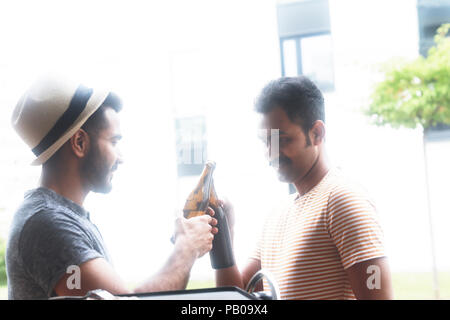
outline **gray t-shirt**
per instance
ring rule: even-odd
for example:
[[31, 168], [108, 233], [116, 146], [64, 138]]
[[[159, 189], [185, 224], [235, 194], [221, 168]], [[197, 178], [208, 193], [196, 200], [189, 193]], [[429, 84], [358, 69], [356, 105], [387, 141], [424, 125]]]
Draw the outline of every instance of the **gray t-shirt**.
[[92, 259], [102, 257], [110, 261], [103, 239], [98, 229], [90, 220], [89, 213], [77, 204], [47, 188], [40, 187], [25, 193], [24, 201], [18, 209], [14, 216], [9, 235], [6, 253], [6, 262], [8, 281], [8, 299], [46, 299], [55, 295], [54, 288], [57, 283], [66, 273], [69, 266], [81, 264]]

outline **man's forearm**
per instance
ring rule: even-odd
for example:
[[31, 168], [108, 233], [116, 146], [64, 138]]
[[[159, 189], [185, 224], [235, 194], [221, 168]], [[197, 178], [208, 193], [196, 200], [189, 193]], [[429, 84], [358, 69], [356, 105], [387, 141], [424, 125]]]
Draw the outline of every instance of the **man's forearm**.
[[216, 285], [217, 287], [226, 286], [235, 286], [244, 289], [244, 285], [241, 274], [237, 266], [233, 265], [232, 267], [221, 269], [216, 270], [215, 274], [216, 278]]
[[196, 259], [195, 255], [185, 251], [180, 246], [175, 246], [175, 249], [162, 269], [143, 284], [135, 289], [135, 293], [176, 290], [182, 290], [186, 288], [189, 279], [190, 271]]

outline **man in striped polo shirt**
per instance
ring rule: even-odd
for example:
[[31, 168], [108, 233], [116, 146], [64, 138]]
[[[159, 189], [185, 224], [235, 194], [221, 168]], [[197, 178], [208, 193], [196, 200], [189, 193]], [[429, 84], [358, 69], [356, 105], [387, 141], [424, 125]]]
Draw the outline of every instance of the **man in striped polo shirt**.
[[[261, 128], [265, 129], [267, 146], [270, 156], [271, 163], [277, 170], [280, 180], [294, 184], [297, 190], [279, 210], [270, 215], [266, 221], [256, 249], [243, 270], [239, 270], [236, 265], [216, 271], [216, 286], [233, 285], [244, 288], [252, 276], [259, 270], [263, 268], [270, 271], [274, 276], [280, 288], [281, 299], [393, 299], [389, 267], [383, 243], [383, 236], [375, 208], [369, 199], [360, 188], [346, 179], [338, 169], [331, 167], [327, 159], [324, 141], [325, 137], [324, 100], [321, 92], [309, 78], [301, 76], [292, 78], [285, 77], [271, 82], [263, 89], [256, 102], [256, 111], [262, 114]], [[225, 208], [231, 216], [232, 211]], [[279, 142], [276, 146], [274, 140]]]

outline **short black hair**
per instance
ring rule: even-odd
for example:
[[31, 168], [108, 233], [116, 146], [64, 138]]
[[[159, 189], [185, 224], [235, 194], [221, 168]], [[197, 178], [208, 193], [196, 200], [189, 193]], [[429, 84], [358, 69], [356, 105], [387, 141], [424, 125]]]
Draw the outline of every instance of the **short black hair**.
[[268, 83], [262, 90], [255, 103], [255, 110], [260, 113], [265, 114], [270, 113], [274, 108], [280, 107], [284, 110], [291, 121], [300, 125], [306, 135], [317, 120], [321, 120], [325, 123], [324, 99], [322, 94], [318, 87], [311, 80], [304, 76], [296, 77], [282, 77]]
[[81, 129], [85, 130], [89, 134], [94, 134], [98, 132], [106, 127], [106, 122], [104, 117], [104, 113], [107, 108], [111, 108], [117, 112], [120, 112], [122, 109], [122, 102], [120, 98], [114, 93], [110, 92], [102, 104], [87, 120], [82, 126]]

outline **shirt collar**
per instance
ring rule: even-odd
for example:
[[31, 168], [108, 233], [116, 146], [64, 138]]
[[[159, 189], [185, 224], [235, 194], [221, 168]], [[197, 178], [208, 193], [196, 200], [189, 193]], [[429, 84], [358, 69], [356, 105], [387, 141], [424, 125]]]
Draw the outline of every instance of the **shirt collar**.
[[38, 187], [38, 188], [28, 191], [25, 194], [25, 198], [29, 197], [30, 196], [35, 193], [41, 193], [49, 197], [56, 202], [60, 203], [63, 206], [67, 208], [73, 212], [74, 213], [89, 220], [90, 218], [90, 213], [82, 207], [77, 204], [69, 199], [68, 199], [52, 190], [45, 187]]

